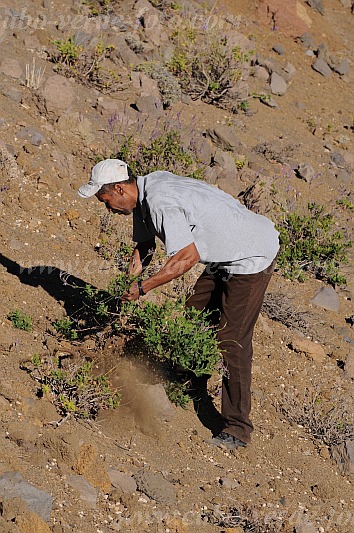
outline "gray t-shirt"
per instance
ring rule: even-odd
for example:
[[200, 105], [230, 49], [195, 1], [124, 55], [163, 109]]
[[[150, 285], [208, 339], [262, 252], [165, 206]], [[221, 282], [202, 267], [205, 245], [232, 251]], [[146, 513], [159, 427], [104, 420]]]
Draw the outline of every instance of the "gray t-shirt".
[[199, 253], [201, 262], [205, 264], [216, 263], [229, 274], [250, 274], [262, 271], [271, 264], [279, 249], [278, 234], [269, 218], [253, 213], [233, 197], [217, 188], [204, 182], [190, 178], [178, 176], [166, 171], [157, 171], [144, 176], [138, 176], [137, 181], [139, 195], [138, 202], [133, 214], [133, 241], [144, 242], [156, 236], [165, 244], [167, 255], [171, 256], [190, 244], [194, 243]]

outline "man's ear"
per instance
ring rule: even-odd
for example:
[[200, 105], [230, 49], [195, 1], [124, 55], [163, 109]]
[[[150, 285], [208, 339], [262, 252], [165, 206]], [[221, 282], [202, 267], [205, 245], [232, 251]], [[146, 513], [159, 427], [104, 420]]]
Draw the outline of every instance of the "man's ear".
[[118, 194], [122, 194], [123, 192], [123, 190], [120, 183], [115, 183], [114, 186], [114, 191], [118, 193]]

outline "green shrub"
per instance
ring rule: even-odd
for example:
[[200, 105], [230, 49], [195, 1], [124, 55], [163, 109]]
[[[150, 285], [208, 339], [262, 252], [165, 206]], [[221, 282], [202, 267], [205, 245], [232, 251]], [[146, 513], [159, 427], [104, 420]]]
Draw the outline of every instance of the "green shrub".
[[198, 160], [191, 150], [187, 150], [182, 144], [180, 134], [175, 130], [161, 132], [158, 136], [152, 138], [148, 145], [135, 141], [133, 136], [127, 137], [121, 145], [118, 151], [113, 157], [125, 160], [129, 165], [134, 173], [138, 175], [144, 175], [157, 170], [168, 169], [169, 171], [179, 175], [189, 176], [197, 179], [201, 179], [204, 171], [204, 167]]
[[208, 321], [208, 314], [193, 308], [185, 307], [183, 301], [173, 301], [169, 300], [160, 305], [146, 301], [142, 307], [136, 307], [134, 314], [134, 319], [137, 323], [138, 329], [146, 345], [152, 354], [158, 358], [180, 366], [187, 371], [193, 372], [196, 376], [211, 375], [220, 359], [220, 353], [215, 333]]
[[35, 354], [24, 369], [28, 371], [33, 379], [41, 384], [40, 394], [51, 394], [53, 402], [61, 415], [66, 416], [70, 414], [76, 418], [96, 418], [97, 414], [100, 409], [114, 409], [119, 406], [120, 400], [120, 395], [118, 391], [111, 388], [106, 374], [95, 376], [93, 374], [93, 362], [83, 359], [78, 362], [72, 362], [69, 357], [65, 358], [50, 357], [42, 358], [39, 354]]
[[69, 340], [75, 340], [78, 338], [78, 334], [75, 328], [74, 327], [74, 322], [69, 318], [65, 317], [65, 318], [57, 320], [58, 321], [53, 322], [53, 326], [58, 333], [59, 333], [65, 338]]
[[169, 382], [165, 387], [166, 393], [169, 400], [177, 406], [181, 407], [182, 409], [186, 409], [191, 399], [189, 392], [190, 381], [186, 383], [174, 382]]
[[32, 330], [32, 318], [28, 315], [20, 310], [17, 309], [12, 311], [7, 315], [7, 317], [11, 322], [14, 328], [29, 332]]
[[302, 281], [306, 278], [305, 273], [309, 272], [330, 283], [339, 285], [346, 282], [345, 277], [339, 274], [339, 266], [347, 261], [347, 253], [352, 243], [347, 238], [343, 231], [338, 230], [333, 215], [325, 212], [324, 206], [308, 203], [308, 213], [302, 215], [297, 212], [285, 213], [282, 220], [277, 224], [277, 228], [280, 233], [280, 239], [281, 247], [276, 261], [286, 278]]
[[123, 88], [120, 77], [116, 71], [104, 66], [104, 59], [109, 58], [114, 47], [111, 45], [104, 45], [102, 38], [93, 49], [85, 49], [81, 46], [75, 44], [75, 37], [71, 36], [66, 40], [57, 40], [52, 43], [56, 45], [57, 51], [51, 55], [51, 60], [57, 64], [57, 69], [64, 75], [68, 77], [73, 77], [82, 83], [88, 86], [93, 87], [105, 93], [110, 93], [115, 92]]

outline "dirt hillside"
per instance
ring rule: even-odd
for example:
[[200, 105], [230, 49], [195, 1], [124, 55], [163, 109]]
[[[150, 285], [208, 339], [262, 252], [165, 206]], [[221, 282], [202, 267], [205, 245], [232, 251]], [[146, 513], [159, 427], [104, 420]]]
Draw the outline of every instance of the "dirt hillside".
[[[38, 0], [0, 0], [0, 230], [1, 246], [0, 355], [3, 363], [0, 381], [0, 533], [205, 532], [241, 532], [352, 533], [354, 529], [354, 438], [353, 434], [354, 376], [353, 250], [339, 272], [348, 282], [340, 284], [308, 275], [303, 282], [286, 279], [279, 267], [272, 280], [255, 334], [252, 398], [253, 444], [237, 452], [213, 448], [207, 442], [218, 423], [220, 376], [195, 382], [194, 399], [183, 409], [170, 403], [163, 389], [169, 371], [148, 355], [144, 345], [132, 346], [125, 335], [106, 335], [97, 329], [71, 339], [59, 334], [52, 324], [76, 313], [82, 304], [76, 287], [90, 284], [104, 291], [121, 267], [117, 246], [130, 245], [131, 219], [107, 217], [99, 202], [79, 199], [77, 188], [87, 181], [94, 162], [118, 152], [129, 138], [151, 147], [155, 139], [173, 130], [205, 179], [270, 217], [305, 210], [308, 203], [317, 203], [333, 214], [335, 226], [349, 242], [353, 231], [354, 125], [353, 4], [350, 0], [278, 0], [240, 1], [94, 0], [81, 1]], [[112, 386], [119, 389], [122, 401], [117, 409], [100, 411], [95, 421], [60, 415], [49, 392], [38, 396], [38, 382], [32, 379], [27, 362], [34, 357], [90, 358], [96, 373], [107, 372]], [[220, 99], [214, 99], [218, 86], [185, 78], [189, 68], [174, 51], [190, 46], [197, 61], [206, 34], [231, 43], [238, 73]], [[13, 311], [20, 311], [32, 319], [32, 327], [14, 327]], [[198, 268], [184, 281], [187, 286], [197, 277]], [[155, 301], [165, 297], [164, 289], [150, 297]]]

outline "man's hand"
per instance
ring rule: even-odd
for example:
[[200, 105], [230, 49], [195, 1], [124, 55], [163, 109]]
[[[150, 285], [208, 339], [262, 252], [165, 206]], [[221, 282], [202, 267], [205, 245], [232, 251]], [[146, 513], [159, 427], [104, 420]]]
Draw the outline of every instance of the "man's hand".
[[140, 294], [138, 284], [137, 282], [134, 282], [129, 289], [129, 290], [124, 293], [123, 294], [121, 298], [124, 301], [135, 301], [139, 298]]

